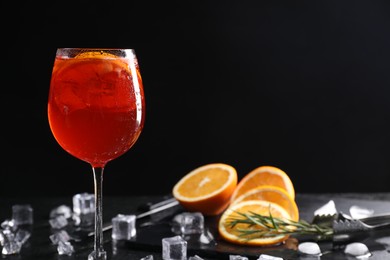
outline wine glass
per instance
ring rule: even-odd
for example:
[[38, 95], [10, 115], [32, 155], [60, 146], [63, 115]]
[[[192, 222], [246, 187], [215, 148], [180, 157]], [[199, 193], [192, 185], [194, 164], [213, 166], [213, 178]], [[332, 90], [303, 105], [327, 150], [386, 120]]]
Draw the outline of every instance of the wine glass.
[[95, 212], [95, 225], [94, 250], [89, 254], [88, 259], [93, 260], [107, 259], [103, 246], [102, 218], [103, 172], [105, 167], [108, 162], [122, 155], [130, 149], [137, 140], [144, 126], [145, 114], [145, 106], [143, 86], [136, 54], [133, 49], [99, 49], [77, 48], [58, 48], [56, 54], [52, 72], [48, 102], [48, 117], [50, 128], [56, 140], [63, 149], [75, 157], [90, 164], [92, 168], [94, 178]]

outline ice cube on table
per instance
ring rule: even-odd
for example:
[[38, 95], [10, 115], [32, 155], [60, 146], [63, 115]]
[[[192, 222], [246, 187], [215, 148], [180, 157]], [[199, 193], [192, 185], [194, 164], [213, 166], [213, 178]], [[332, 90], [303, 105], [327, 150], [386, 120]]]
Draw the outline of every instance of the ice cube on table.
[[77, 215], [79, 214], [73, 214], [72, 216], [72, 220], [75, 226], [79, 226], [83, 228], [90, 228], [94, 225], [95, 219], [95, 214], [92, 212], [87, 214], [83, 214]]
[[248, 257], [239, 255], [229, 255], [229, 260], [248, 260]]
[[50, 218], [54, 218], [59, 216], [63, 216], [67, 219], [71, 217], [72, 215], [72, 210], [69, 206], [65, 205], [60, 205], [60, 206], [53, 208], [50, 212]]
[[27, 204], [18, 204], [12, 206], [12, 219], [15, 223], [16, 226], [23, 225], [29, 225], [33, 224], [33, 209], [31, 205]]
[[187, 241], [182, 238], [182, 237], [178, 235], [179, 236], [167, 237], [162, 239], [162, 258], [165, 260], [183, 260], [187, 259]]
[[67, 217], [66, 219], [64, 215], [59, 215], [53, 218], [49, 219], [49, 223], [52, 228], [55, 229], [59, 229], [63, 228], [68, 225], [68, 222]]
[[204, 259], [197, 255], [193, 255], [195, 256], [191, 256], [187, 259], [190, 260], [204, 260]]
[[261, 254], [257, 260], [283, 260], [283, 258], [270, 255], [265, 254]]
[[303, 242], [298, 245], [298, 251], [301, 253], [309, 255], [314, 255], [318, 256], [321, 255], [321, 250], [319, 246], [316, 242]]
[[95, 201], [94, 194], [86, 193], [78, 193], [80, 194], [75, 194], [72, 199], [73, 203], [73, 211], [74, 213], [79, 215], [86, 214], [94, 213], [95, 211]]
[[71, 256], [74, 252], [74, 248], [72, 244], [68, 241], [67, 242], [61, 241], [60, 240], [57, 246], [57, 251], [59, 255], [66, 255]]
[[112, 217], [112, 239], [117, 240], [131, 240], [136, 234], [136, 216], [134, 215], [117, 214], [113, 219]]
[[204, 230], [204, 217], [202, 213], [200, 212], [182, 212], [184, 213], [177, 214], [173, 219], [172, 232], [176, 234], [188, 235], [191, 234], [202, 234]]
[[372, 255], [371, 254], [368, 248], [364, 243], [358, 242], [353, 242], [348, 244], [347, 244], [344, 250], [344, 253], [357, 257], [368, 256]]

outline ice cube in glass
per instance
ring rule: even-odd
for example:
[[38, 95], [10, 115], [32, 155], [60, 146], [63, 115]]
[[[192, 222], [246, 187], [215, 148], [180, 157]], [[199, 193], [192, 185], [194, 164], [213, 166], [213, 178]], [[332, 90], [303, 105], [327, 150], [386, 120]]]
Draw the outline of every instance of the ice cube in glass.
[[187, 241], [183, 238], [180, 236], [175, 236], [171, 237], [167, 237], [162, 239], [162, 258], [165, 260], [183, 260], [187, 259]]
[[136, 216], [134, 215], [117, 214], [113, 219], [112, 217], [112, 239], [117, 240], [131, 240], [136, 234]]
[[33, 209], [31, 205], [27, 204], [18, 204], [12, 206], [12, 219], [15, 223], [16, 226], [23, 225], [29, 225], [33, 224]]

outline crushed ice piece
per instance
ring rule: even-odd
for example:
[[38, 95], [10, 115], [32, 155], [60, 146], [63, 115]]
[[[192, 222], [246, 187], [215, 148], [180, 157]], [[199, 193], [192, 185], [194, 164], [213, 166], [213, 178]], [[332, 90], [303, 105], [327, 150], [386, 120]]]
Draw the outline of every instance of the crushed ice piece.
[[68, 241], [67, 242], [61, 241], [60, 240], [57, 246], [57, 251], [59, 255], [66, 255], [70, 256], [74, 253], [74, 249], [72, 244]]
[[3, 246], [6, 239], [6, 237], [2, 230], [0, 228], [0, 246]]
[[204, 260], [204, 259], [197, 255], [193, 255], [195, 256], [191, 256], [187, 259], [190, 260]]
[[351, 217], [355, 219], [359, 219], [369, 217], [373, 215], [375, 210], [362, 207], [356, 205], [352, 205], [349, 210]]
[[257, 260], [283, 260], [283, 258], [270, 255], [265, 254], [261, 254]]
[[370, 256], [371, 254], [368, 248], [364, 243], [358, 242], [352, 242], [354, 243], [347, 244], [345, 248], [344, 253], [357, 257], [359, 257]]
[[202, 244], [209, 244], [213, 242], [215, 242], [215, 240], [213, 234], [207, 229], [206, 228], [202, 234], [201, 234], [199, 238], [199, 242]]
[[22, 244], [26, 243], [29, 238], [30, 238], [31, 234], [30, 232], [24, 229], [18, 229], [15, 235], [15, 241], [16, 241], [21, 244], [24, 245]]
[[318, 244], [314, 242], [303, 242], [298, 245], [298, 251], [301, 253], [309, 255], [314, 255], [318, 256], [321, 255], [321, 250]]
[[239, 255], [229, 255], [229, 260], [248, 260], [248, 257]]
[[19, 254], [21, 250], [22, 244], [17, 242], [18, 241], [12, 240], [6, 240], [1, 251], [2, 255], [6, 255]]
[[139, 260], [154, 260], [154, 259], [153, 255], [148, 255], [144, 257]]
[[50, 212], [50, 218], [54, 218], [59, 216], [63, 216], [67, 219], [71, 217], [72, 215], [72, 210], [69, 206], [65, 205], [61, 205], [57, 207], [52, 209]]
[[59, 215], [53, 218], [49, 219], [50, 226], [54, 229], [59, 229], [63, 228], [68, 225], [68, 221], [66, 217], [63, 215]]
[[52, 244], [57, 245], [60, 243], [58, 242], [67, 242], [72, 239], [71, 238], [69, 234], [65, 230], [61, 230], [49, 236], [50, 240], [51, 240]]
[[331, 200], [316, 210], [314, 211], [314, 215], [333, 215], [337, 214], [337, 211], [335, 203], [333, 200]]
[[11, 241], [15, 239], [15, 235], [14, 231], [13, 231], [9, 229], [4, 229], [6, 230], [2, 230], [4, 241], [3, 241], [4, 243], [8, 241]]
[[17, 227], [14, 221], [15, 220], [9, 219], [7, 219], [3, 221], [0, 225], [2, 229], [14, 231], [18, 228]]

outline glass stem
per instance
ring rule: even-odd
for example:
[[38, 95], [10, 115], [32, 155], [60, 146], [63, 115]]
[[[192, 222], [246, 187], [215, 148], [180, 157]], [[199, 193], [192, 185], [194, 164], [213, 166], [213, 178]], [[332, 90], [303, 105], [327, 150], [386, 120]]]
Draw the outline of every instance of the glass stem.
[[95, 259], [105, 259], [105, 254], [103, 246], [103, 211], [102, 213], [103, 205], [102, 189], [103, 187], [103, 177], [104, 167], [93, 167], [94, 181], [95, 203], [95, 228], [94, 245]]

